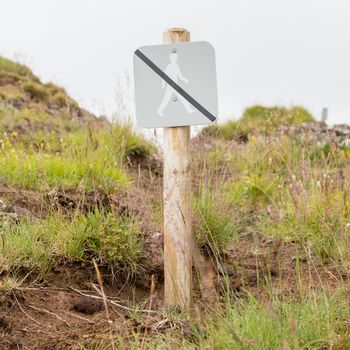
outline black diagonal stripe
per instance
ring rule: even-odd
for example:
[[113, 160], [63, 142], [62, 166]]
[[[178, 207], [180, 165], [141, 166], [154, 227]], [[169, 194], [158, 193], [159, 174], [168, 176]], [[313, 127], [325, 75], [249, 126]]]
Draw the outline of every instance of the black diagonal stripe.
[[212, 114], [192, 97], [165, 73], [146, 56], [139, 50], [135, 50], [135, 55], [137, 56], [157, 74], [165, 81], [171, 86], [182, 96], [198, 110], [204, 115], [212, 122], [216, 120], [216, 117]]

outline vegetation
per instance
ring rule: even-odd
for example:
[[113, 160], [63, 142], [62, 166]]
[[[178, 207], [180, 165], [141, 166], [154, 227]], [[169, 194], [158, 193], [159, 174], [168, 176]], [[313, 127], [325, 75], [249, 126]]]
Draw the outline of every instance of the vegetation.
[[[161, 230], [161, 170], [149, 166], [150, 156], [156, 152], [156, 147], [134, 131], [131, 125], [112, 123], [95, 117], [80, 108], [65, 90], [50, 83], [44, 84], [25, 66], [0, 58], [0, 196], [0, 267], [0, 332], [5, 329], [1, 308], [12, 302], [9, 313], [18, 311], [21, 330], [33, 328], [36, 337], [41, 335], [34, 327], [42, 324], [33, 317], [33, 306], [18, 294], [44, 292], [66, 308], [72, 297], [58, 282], [59, 288], [45, 289], [52, 281], [59, 267], [96, 271], [98, 285], [86, 280], [80, 288], [98, 299], [106, 297], [100, 283], [105, 283], [108, 296], [114, 303], [105, 320], [100, 316], [77, 317], [70, 311], [62, 316], [39, 309], [41, 313], [60, 322], [60, 339], [66, 334], [75, 346], [82, 349], [109, 349], [112, 340], [117, 348], [144, 349], [344, 349], [350, 348], [349, 323], [350, 313], [348, 275], [350, 264], [350, 207], [348, 201], [350, 190], [350, 155], [348, 147], [330, 138], [323, 143], [288, 135], [278, 131], [281, 127], [315, 121], [302, 107], [291, 108], [254, 106], [247, 109], [239, 120], [206, 128], [193, 143], [192, 171], [193, 175], [193, 231], [200, 250], [214, 263], [216, 293], [214, 302], [196, 302], [192, 316], [158, 308], [161, 303], [156, 297], [162, 294], [162, 268], [151, 259], [161, 260], [163, 254], [155, 239]], [[21, 197], [24, 192], [30, 197], [40, 194], [41, 208], [39, 214]], [[128, 304], [120, 298], [121, 291], [106, 283], [111, 279], [127, 292]], [[65, 334], [63, 319], [70, 313], [76, 320]], [[100, 195], [105, 199], [85, 205], [84, 198]], [[100, 269], [111, 271], [110, 279], [99, 279]], [[78, 319], [83, 325], [75, 335], [72, 330]], [[202, 288], [196, 285], [196, 296], [205, 296]], [[35, 323], [24, 329], [23, 319]], [[85, 336], [102, 329], [99, 337]], [[54, 204], [49, 197], [53, 192], [58, 197]], [[106, 326], [111, 327], [111, 337], [106, 336]], [[51, 325], [42, 334], [53, 334]], [[78, 199], [73, 204], [67, 193]], [[62, 293], [54, 299], [53, 293]], [[146, 310], [153, 307], [153, 314]]]
[[136, 154], [145, 155], [150, 154], [154, 147], [132, 132], [129, 125], [124, 126], [115, 126], [92, 133], [88, 128], [70, 133], [62, 137], [44, 135], [40, 133], [24, 137], [15, 131], [0, 140], [2, 146], [0, 152], [0, 175], [4, 184], [30, 189], [70, 189], [74, 188], [90, 191], [95, 188], [109, 192], [128, 185], [131, 180], [123, 169], [126, 158]]
[[20, 77], [25, 77], [30, 76], [34, 77], [30, 69], [24, 65], [17, 63], [13, 61], [0, 56], [0, 70], [3, 75], [7, 74], [12, 75], [10, 74], [15, 74], [19, 77], [17, 78], [20, 79]]
[[238, 239], [238, 233], [237, 231], [240, 219], [237, 214], [237, 207], [233, 206], [221, 193], [216, 193], [206, 190], [202, 190], [194, 201], [194, 211], [197, 215], [194, 227], [194, 234], [198, 245], [203, 248], [205, 247], [209, 249], [211, 253], [220, 255], [221, 252], [226, 248], [228, 244]]
[[[200, 323], [192, 321], [190, 340], [158, 335], [147, 343], [146, 349], [254, 349], [347, 349], [350, 345], [350, 338], [347, 328], [347, 321], [350, 311], [345, 291], [339, 290], [333, 295], [318, 295], [314, 293], [299, 300], [283, 300], [273, 299], [267, 304], [260, 302], [251, 296], [246, 300], [237, 300], [233, 303], [229, 302], [223, 304], [213, 311], [206, 314]], [[137, 336], [130, 341], [121, 340], [117, 342], [118, 345], [125, 344], [131, 349], [138, 349], [140, 340]], [[102, 344], [93, 349], [106, 349]]]
[[[196, 201], [195, 209], [200, 212], [200, 217], [205, 219], [205, 225], [201, 227], [201, 235], [199, 241], [203, 240], [203, 235], [216, 237], [214, 239], [220, 252], [231, 241], [237, 239], [237, 227], [241, 235], [247, 233], [261, 234], [268, 238], [285, 240], [287, 242], [299, 242], [304, 249], [310, 249], [320, 263], [331, 262], [347, 267], [350, 262], [348, 253], [349, 241], [348, 237], [350, 216], [347, 194], [350, 179], [345, 169], [349, 169], [350, 162], [346, 151], [332, 146], [330, 152], [325, 154], [325, 147], [287, 138], [272, 140], [267, 144], [263, 138], [252, 137], [248, 143], [235, 147], [235, 151], [231, 153], [224, 147], [220, 156], [216, 155], [226, 165], [220, 172], [235, 173], [220, 183], [206, 183], [201, 191], [200, 199]], [[220, 152], [218, 147], [216, 153]]]
[[286, 125], [306, 123], [315, 121], [312, 115], [303, 107], [293, 107], [289, 109], [288, 108], [276, 106], [272, 107], [265, 107], [258, 105], [247, 108], [244, 112], [242, 116], [239, 120], [232, 120], [223, 124], [208, 126], [210, 127], [205, 128], [203, 132], [211, 135], [217, 135], [226, 140], [231, 140], [237, 138], [245, 138], [250, 134], [258, 132], [259, 133], [274, 133], [281, 125]]
[[15, 271], [20, 268], [36, 272], [41, 278], [45, 276], [57, 262], [80, 261], [78, 262], [90, 261], [93, 257], [100, 263], [122, 268], [130, 274], [138, 272], [141, 267], [137, 264], [141, 256], [142, 236], [136, 219], [123, 216], [118, 216], [111, 212], [106, 213], [96, 210], [85, 215], [81, 214], [68, 218], [58, 214], [49, 216], [40, 222], [33, 223], [26, 219], [16, 223], [4, 221], [1, 225], [2, 238], [3, 244], [0, 259], [2, 272]]

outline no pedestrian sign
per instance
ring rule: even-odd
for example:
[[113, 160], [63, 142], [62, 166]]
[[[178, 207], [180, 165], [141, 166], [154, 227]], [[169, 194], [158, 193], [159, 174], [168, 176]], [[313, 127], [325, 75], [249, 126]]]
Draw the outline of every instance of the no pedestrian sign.
[[217, 83], [216, 76], [215, 53], [213, 48], [208, 42], [192, 42], [150, 46], [144, 46], [134, 52], [134, 78], [136, 113], [138, 123], [146, 128], [159, 128], [192, 125], [206, 125], [216, 120], [218, 113]]

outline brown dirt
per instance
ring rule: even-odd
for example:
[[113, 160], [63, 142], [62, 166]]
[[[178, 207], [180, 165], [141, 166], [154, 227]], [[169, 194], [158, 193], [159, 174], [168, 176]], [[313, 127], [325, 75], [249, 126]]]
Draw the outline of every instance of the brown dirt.
[[[81, 345], [90, 345], [95, 341], [103, 340], [108, 342], [109, 332], [109, 326], [105, 310], [101, 306], [101, 301], [96, 302], [100, 305], [94, 312], [87, 312], [82, 306], [82, 298], [81, 294], [98, 296], [97, 292], [92, 288], [92, 283], [97, 284], [92, 270], [74, 266], [67, 266], [50, 275], [47, 281], [43, 285], [33, 284], [25, 284], [21, 287], [2, 297], [2, 302], [0, 306], [0, 339], [0, 350], [11, 349], [81, 349]], [[148, 302], [149, 292], [133, 286], [123, 287], [122, 283], [116, 283], [112, 285], [105, 285], [105, 291], [109, 299], [131, 308], [139, 302]], [[133, 328], [142, 330], [142, 322], [131, 317], [132, 313], [122, 308], [110, 305], [109, 312], [113, 327], [113, 331], [116, 335], [127, 334]], [[156, 308], [160, 303], [161, 292], [160, 289], [154, 299]], [[95, 299], [84, 297], [92, 304], [96, 305]], [[145, 318], [140, 314], [141, 319]]]
[[274, 296], [282, 298], [286, 296], [298, 297], [311, 290], [334, 290], [349, 279], [346, 271], [340, 270], [335, 266], [327, 265], [320, 266], [312, 256], [298, 244], [267, 240], [260, 236], [255, 236], [249, 235], [238, 244], [234, 244], [228, 249], [225, 264], [232, 268], [237, 273], [230, 277], [232, 289], [238, 293], [238, 295], [247, 291], [259, 299], [263, 300], [270, 296], [272, 291]]
[[[109, 195], [96, 191], [86, 194], [75, 191], [57, 191], [41, 192], [0, 186], [0, 215], [18, 218], [29, 216], [34, 219], [45, 217], [51, 209], [72, 211], [77, 209], [87, 211], [99, 206], [116, 210], [119, 214], [137, 216], [145, 233], [145, 251], [142, 261], [145, 268], [144, 274], [131, 281], [123, 274], [104, 267], [100, 267], [103, 276], [105, 292], [109, 300], [119, 303], [122, 307], [109, 305], [110, 318], [114, 336], [125, 338], [124, 348], [127, 348], [126, 340], [133, 331], [143, 333], [146, 326], [149, 332], [170, 332], [171, 327], [162, 314], [163, 292], [162, 241], [161, 226], [159, 222], [154, 222], [154, 213], [151, 207], [152, 203], [159, 206], [161, 202], [162, 171], [161, 166], [157, 159], [143, 160], [130, 158], [130, 171], [134, 176], [134, 187], [132, 192]], [[56, 266], [44, 281], [35, 279], [32, 275], [19, 287], [8, 293], [0, 293], [0, 350], [19, 349], [82, 349], [81, 345], [90, 345], [102, 341], [108, 345], [110, 328], [105, 310], [100, 300], [85, 298], [89, 296], [100, 296], [94, 287], [98, 286], [95, 270], [91, 264], [63, 264]], [[341, 284], [347, 282], [347, 274], [333, 266], [319, 266], [308, 253], [307, 249], [303, 250], [298, 244], [267, 240], [258, 235], [246, 235], [237, 243], [233, 243], [218, 262], [212, 258], [215, 273], [207, 264], [207, 279], [211, 279], [216, 288], [209, 292], [220, 298], [227, 274], [233, 298], [243, 298], [249, 293], [262, 300], [266, 300], [272, 294], [276, 297], [300, 297], [303, 292], [325, 288], [332, 291]], [[132, 309], [138, 306], [148, 310], [152, 274], [155, 274], [156, 286], [152, 309], [160, 312], [146, 321], [147, 314], [126, 310], [125, 307]], [[195, 282], [195, 299], [202, 308], [210, 307], [211, 296]], [[207, 140], [199, 140], [201, 149], [208, 148]], [[226, 176], [231, 175], [221, 169], [217, 170]], [[212, 283], [203, 283], [210, 287]], [[186, 335], [186, 326], [182, 332]]]
[[39, 191], [22, 189], [0, 185], [0, 215], [19, 219], [26, 217], [42, 219], [53, 210], [63, 210], [68, 212], [79, 209], [81, 211], [85, 212], [99, 207], [118, 206], [117, 198], [98, 191], [92, 191], [88, 193], [75, 190], [61, 190]]
[[[81, 349], [81, 344], [90, 345], [101, 340], [108, 344], [110, 327], [107, 321], [106, 312], [100, 301], [82, 299], [81, 292], [87, 296], [99, 296], [94, 286], [98, 286], [93, 267], [77, 264], [57, 266], [45, 281], [27, 281], [20, 287], [5, 295], [0, 295], [0, 328], [0, 350], [17, 349]], [[240, 242], [231, 246], [219, 266], [215, 264], [218, 272], [215, 279], [217, 297], [220, 297], [223, 283], [222, 270], [228, 274], [233, 297], [244, 298], [248, 292], [261, 300], [267, 299], [273, 289], [274, 297], [300, 297], [303, 292], [325, 288], [331, 291], [347, 280], [347, 276], [330, 266], [319, 267], [293, 243], [287, 244], [276, 241], [267, 241], [259, 237], [247, 236]], [[156, 289], [153, 299], [153, 309], [160, 312], [147, 321], [149, 332], [155, 331], [170, 332], [170, 328], [162, 313], [162, 270], [146, 272], [145, 276], [139, 276], [133, 284], [125, 284], [125, 276], [101, 267], [101, 271], [103, 275], [105, 292], [109, 299], [132, 309], [137, 305], [147, 310], [149, 304], [151, 273], [156, 273]], [[131, 331], [144, 333], [147, 314], [129, 311], [122, 308], [110, 305], [109, 310], [112, 323], [114, 336], [127, 338]], [[198, 284], [195, 284], [195, 300], [200, 302], [201, 307], [209, 307], [206, 291], [202, 291], [203, 298], [201, 302]], [[296, 269], [296, 256], [298, 256], [300, 267]]]

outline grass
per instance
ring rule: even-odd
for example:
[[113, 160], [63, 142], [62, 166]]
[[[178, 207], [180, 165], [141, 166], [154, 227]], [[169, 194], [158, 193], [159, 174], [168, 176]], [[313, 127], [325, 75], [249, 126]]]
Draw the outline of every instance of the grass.
[[194, 199], [194, 212], [196, 215], [196, 219], [194, 225], [194, 236], [199, 247], [206, 247], [214, 254], [218, 254], [226, 248], [228, 244], [233, 242], [238, 239], [238, 231], [239, 221], [243, 219], [237, 216], [237, 207], [232, 206], [222, 194], [213, 192], [213, 191], [204, 190]]
[[[333, 294], [325, 293], [321, 294], [313, 293], [298, 300], [288, 299], [283, 300], [271, 298], [268, 302], [262, 302], [251, 296], [244, 300], [227, 301], [216, 305], [214, 309], [188, 321], [190, 329], [185, 337], [177, 337], [174, 331], [169, 335], [159, 333], [147, 338], [145, 344], [145, 349], [229, 349], [245, 350], [256, 349], [267, 350], [290, 349], [347, 349], [350, 345], [350, 336], [348, 330], [348, 321], [350, 314], [350, 305], [348, 301], [348, 294], [346, 290], [340, 289]], [[142, 337], [140, 333], [134, 332], [125, 337], [121, 337], [116, 340], [117, 348], [139, 349]], [[102, 342], [82, 348], [100, 350], [108, 348], [108, 344]], [[182, 328], [180, 322], [178, 329]]]
[[49, 94], [46, 88], [42, 85], [38, 83], [28, 82], [27, 82], [22, 85], [22, 86], [25, 91], [30, 94], [31, 99], [35, 99], [39, 101], [45, 101], [49, 96]]
[[27, 76], [28, 75], [32, 75], [32, 74], [31, 70], [27, 67], [21, 64], [15, 62], [4, 57], [0, 56], [0, 71], [6, 72], [9, 73], [13, 73], [15, 74]]
[[87, 128], [80, 131], [72, 132], [61, 138], [41, 134], [25, 136], [20, 139], [18, 134], [10, 134], [0, 141], [2, 148], [0, 152], [0, 177], [5, 184], [30, 189], [77, 189], [89, 191], [96, 188], [108, 192], [112, 192], [127, 186], [131, 181], [124, 169], [124, 164], [128, 157], [136, 155], [146, 155], [153, 152], [153, 146], [145, 141], [142, 137], [132, 132], [129, 125], [123, 126], [114, 126], [109, 129], [104, 129], [93, 133]]
[[271, 299], [269, 303], [263, 303], [251, 297], [247, 300], [225, 305], [209, 316], [205, 323], [205, 336], [198, 332], [198, 347], [202, 349], [272, 349], [309, 349], [334, 348], [347, 348], [350, 344], [350, 337], [347, 331], [346, 321], [349, 316], [350, 310], [346, 295], [340, 293], [330, 296], [313, 294], [303, 298], [299, 301], [289, 300], [284, 301]]
[[12, 61], [0, 56], [0, 83], [1, 87], [0, 96], [0, 101], [2, 100], [7, 103], [11, 103], [20, 106], [30, 107], [30, 109], [42, 112], [46, 112], [48, 114], [53, 113], [47, 110], [55, 111], [59, 110], [60, 112], [58, 116], [56, 112], [54, 116], [57, 119], [61, 119], [64, 110], [67, 109], [81, 111], [76, 101], [71, 98], [63, 88], [59, 87], [52, 83], [43, 84], [39, 78], [35, 76], [29, 68], [24, 65]]
[[267, 107], [256, 105], [246, 109], [239, 120], [232, 120], [225, 123], [224, 124], [212, 125], [204, 129], [203, 132], [210, 135], [217, 135], [226, 140], [230, 140], [238, 138], [245, 140], [247, 139], [247, 135], [258, 132], [263, 133], [274, 133], [280, 126], [288, 124], [298, 124], [311, 122], [315, 121], [314, 117], [303, 107], [297, 106], [288, 109], [288, 108], [277, 106]]
[[[16, 288], [20, 286], [21, 283], [19, 279], [14, 275], [12, 276], [8, 276], [0, 280], [0, 294], [6, 294], [10, 292]], [[2, 301], [1, 297], [0, 296], [0, 301]]]
[[155, 151], [154, 146], [140, 135], [134, 132], [131, 125], [125, 124], [121, 125], [104, 123], [98, 120], [87, 112], [80, 109], [76, 102], [68, 96], [65, 90], [51, 83], [43, 84], [29, 69], [22, 65], [0, 57], [0, 72], [2, 79], [12, 78], [1, 89], [5, 102], [16, 102], [12, 107], [5, 104], [0, 106], [0, 180], [4, 185], [36, 190], [65, 189], [77, 189], [81, 191], [89, 191], [97, 189], [110, 193], [126, 187], [130, 184], [131, 180], [126, 171], [126, 167], [130, 158], [147, 156]]
[[271, 216], [265, 217], [266, 221], [262, 218], [261, 230], [272, 237], [281, 237], [285, 240], [289, 240], [298, 242], [308, 248], [313, 252], [320, 262], [326, 263], [331, 262], [348, 267], [350, 262], [349, 247], [350, 242], [349, 237], [349, 233], [350, 211], [343, 193], [337, 189], [329, 193], [318, 183], [315, 184], [305, 192], [302, 184], [297, 190], [294, 185], [286, 195], [283, 201], [279, 201], [279, 206], [281, 214], [278, 218]]
[[270, 239], [297, 243], [310, 254], [310, 259], [316, 258], [318, 265], [330, 264], [346, 270], [350, 263], [349, 247], [350, 211], [348, 196], [350, 192], [350, 179], [349, 175], [350, 163], [347, 150], [331, 141], [325, 146], [287, 137], [271, 138], [260, 135], [250, 135], [246, 143], [234, 144], [230, 147], [217, 140], [214, 149], [200, 155], [195, 161], [205, 165], [196, 169], [201, 175], [196, 174], [198, 179], [206, 178], [207, 182], [199, 181], [194, 209], [201, 223], [196, 234], [199, 244], [215, 245], [217, 254], [224, 251], [227, 246], [242, 239], [245, 234], [258, 234]]
[[[225, 268], [243, 279], [241, 288], [227, 280], [234, 292], [225, 289], [214, 305], [204, 305], [190, 316], [179, 314], [175, 318], [168, 314], [157, 314], [151, 322], [166, 319], [170, 325], [164, 330], [150, 331], [144, 349], [350, 349], [349, 323], [350, 309], [347, 277], [350, 264], [350, 206], [348, 201], [350, 190], [350, 156], [348, 144], [338, 145], [332, 139], [321, 145], [278, 134], [277, 130], [283, 125], [315, 121], [309, 112], [300, 106], [291, 108], [254, 106], [246, 109], [240, 120], [206, 128], [203, 132], [211, 137], [207, 144], [193, 150], [193, 231], [198, 245]], [[0, 57], [0, 80], [2, 84], [0, 114], [0, 180], [3, 187], [26, 189], [44, 193], [53, 190], [70, 190], [83, 194], [98, 190], [110, 195], [120, 195], [126, 188], [129, 193], [134, 190], [134, 176], [129, 166], [131, 161], [155, 153], [155, 147], [133, 131], [131, 125], [82, 123], [84, 113], [63, 89], [51, 84], [42, 84], [28, 68]], [[145, 218], [128, 210], [123, 214], [111, 207], [62, 209], [53, 206], [40, 219], [29, 216], [8, 219], [6, 211], [10, 206], [4, 198], [0, 226], [0, 293], [2, 297], [19, 288], [27, 274], [31, 273], [45, 279], [57, 264], [74, 264], [89, 265], [93, 259], [100, 265], [131, 276], [143, 271], [142, 261], [148, 242], [145, 233], [156, 228], [147, 226], [149, 221], [160, 226], [162, 209], [156, 193], [149, 195], [153, 188], [149, 182], [161, 180], [155, 176], [150, 180], [139, 171], [136, 191], [143, 192], [146, 201], [151, 198], [152, 216]], [[117, 348], [140, 349], [145, 323], [141, 315], [128, 315], [128, 319], [139, 318], [124, 334], [118, 333], [115, 338]], [[107, 349], [111, 344], [97, 340], [81, 349]], [[256, 276], [256, 283], [249, 280], [251, 270]], [[278, 265], [273, 275], [270, 265]], [[286, 254], [276, 258], [275, 252]], [[14, 201], [13, 206], [21, 205], [19, 201]], [[287, 274], [293, 276], [282, 281]]]
[[7, 185], [30, 189], [37, 189], [48, 190], [52, 188], [59, 189], [82, 189], [88, 191], [97, 188], [110, 192], [127, 185], [129, 181], [127, 176], [122, 169], [116, 166], [105, 167], [106, 158], [99, 158], [92, 155], [88, 158], [83, 158], [83, 155], [75, 157], [71, 157], [63, 158], [58, 155], [42, 154], [27, 154], [24, 152], [15, 151], [11, 153], [3, 154], [0, 160], [0, 176]]
[[52, 258], [52, 250], [50, 250], [50, 244], [51, 240], [50, 236], [44, 237], [40, 225], [32, 225], [28, 220], [24, 220], [15, 225], [5, 221], [1, 225], [1, 232], [3, 244], [0, 257], [2, 270], [6, 272], [12, 272], [19, 268], [23, 268], [27, 270], [33, 270], [37, 271], [42, 275], [46, 274], [50, 269], [53, 263]]
[[[227, 248], [239, 244], [246, 234], [263, 236], [267, 240], [291, 242], [305, 251], [307, 260], [315, 269], [324, 265], [333, 272], [343, 276], [349, 266], [349, 233], [350, 211], [348, 203], [350, 160], [346, 150], [331, 143], [321, 146], [285, 137], [266, 140], [266, 137], [251, 135], [246, 143], [229, 147], [218, 140], [214, 148], [194, 157], [193, 167], [198, 172], [194, 182], [194, 231], [198, 245], [208, 248], [210, 254], [222, 258]], [[248, 285], [243, 292], [244, 297], [237, 299], [227, 294], [208, 311], [199, 313], [180, 325], [173, 324], [167, 332], [152, 333], [147, 337], [145, 349], [344, 349], [350, 348], [348, 324], [350, 313], [347, 288], [341, 290], [341, 277], [337, 290], [318, 287], [304, 285], [301, 278], [296, 284], [296, 291], [280, 291], [271, 284], [259, 283], [259, 292], [250, 292]], [[68, 217], [54, 212], [43, 220], [34, 223], [27, 220], [4, 223], [1, 229], [4, 245], [0, 259], [0, 264], [11, 279], [11, 272], [23, 268], [45, 276], [58, 261], [85, 263], [95, 259], [102, 265], [114, 266], [132, 275], [143, 269], [140, 262], [143, 253], [144, 241], [138, 220], [132, 216], [119, 216], [109, 212], [97, 210], [86, 214], [78, 212]], [[70, 187], [79, 186], [86, 190], [100, 186], [106, 190], [115, 188], [104, 185], [103, 174], [110, 180], [114, 178], [108, 172], [110, 168], [125, 169], [126, 157], [152, 153], [152, 147], [130, 131], [119, 126], [112, 130], [71, 132], [61, 139], [37, 135], [34, 140], [9, 136], [3, 147], [4, 154], [20, 154], [25, 164], [31, 164], [26, 157], [40, 158], [41, 171], [26, 170], [26, 176], [15, 177], [8, 157], [3, 178], [17, 186], [26, 178], [30, 188]], [[70, 173], [65, 177], [60, 169], [48, 163], [52, 173], [45, 169], [45, 159], [58, 159], [75, 167], [90, 163], [99, 172], [87, 174], [80, 178]], [[116, 335], [116, 348], [140, 349], [143, 331], [134, 328], [126, 334]], [[108, 349], [109, 342], [97, 341], [88, 345], [81, 345], [82, 349]], [[6, 292], [17, 285], [15, 280], [3, 283], [2, 289]], [[185, 336], [181, 336], [182, 328], [186, 328]], [[294, 270], [297, 281], [300, 271]], [[269, 297], [259, 297], [263, 293]]]
[[43, 278], [58, 261], [73, 262], [90, 262], [93, 257], [101, 264], [113, 266], [125, 271], [129, 274], [137, 273], [140, 269], [139, 261], [142, 253], [143, 238], [138, 223], [136, 219], [117, 215], [111, 212], [107, 213], [96, 210], [85, 215], [81, 214], [68, 218], [58, 214], [52, 215], [41, 221], [34, 223], [26, 218], [16, 223], [12, 222], [4, 222], [0, 225], [3, 244], [0, 256], [0, 260], [3, 272], [9, 272], [21, 269], [34, 272]]

